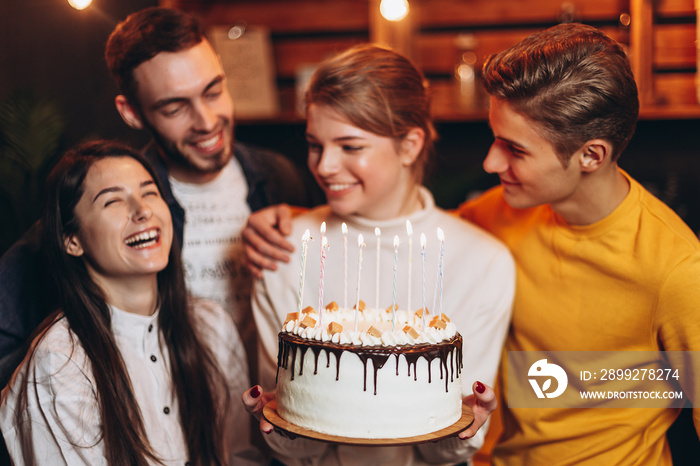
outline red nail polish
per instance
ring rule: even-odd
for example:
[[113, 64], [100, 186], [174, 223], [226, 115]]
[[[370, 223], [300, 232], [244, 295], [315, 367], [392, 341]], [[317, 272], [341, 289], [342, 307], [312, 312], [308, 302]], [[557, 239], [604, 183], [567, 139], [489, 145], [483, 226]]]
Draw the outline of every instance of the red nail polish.
[[255, 385], [251, 390], [250, 393], [253, 398], [256, 398], [260, 396], [260, 390], [259, 386]]
[[485, 392], [485, 388], [484, 384], [480, 382], [476, 382], [476, 384], [475, 388], [478, 393], [482, 394]]

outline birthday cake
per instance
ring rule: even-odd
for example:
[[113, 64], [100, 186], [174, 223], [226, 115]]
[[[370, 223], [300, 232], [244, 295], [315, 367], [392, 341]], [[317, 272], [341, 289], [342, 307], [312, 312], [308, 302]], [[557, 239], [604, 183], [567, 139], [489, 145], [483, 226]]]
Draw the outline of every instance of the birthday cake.
[[422, 310], [415, 313], [396, 309], [362, 309], [340, 309], [332, 302], [322, 312], [309, 308], [289, 314], [279, 335], [279, 346], [277, 376], [277, 411], [280, 417], [293, 424], [320, 433], [344, 437], [373, 439], [414, 437], [443, 429], [456, 423], [462, 415], [461, 379], [462, 357], [462, 338], [446, 316], [422, 316]]

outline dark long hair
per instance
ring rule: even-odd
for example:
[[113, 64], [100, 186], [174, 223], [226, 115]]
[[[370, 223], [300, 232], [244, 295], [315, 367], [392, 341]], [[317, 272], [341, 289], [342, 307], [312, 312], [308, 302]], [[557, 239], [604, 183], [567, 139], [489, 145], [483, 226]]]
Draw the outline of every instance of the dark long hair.
[[[65, 250], [64, 239], [80, 230], [80, 225], [73, 212], [84, 191], [84, 181], [90, 168], [96, 161], [109, 157], [131, 157], [143, 165], [163, 192], [155, 172], [142, 156], [127, 146], [111, 141], [94, 141], [82, 145], [66, 153], [51, 172], [47, 185], [47, 200], [43, 218], [43, 235], [47, 267], [51, 270], [61, 308], [46, 319], [38, 331], [42, 333], [63, 314], [89, 359], [96, 386], [106, 455], [109, 465], [144, 465], [151, 461], [158, 461], [147, 440], [144, 425], [125, 365], [112, 334], [110, 312], [103, 290], [90, 278], [82, 258], [70, 256]], [[204, 343], [204, 337], [197, 332], [198, 326], [186, 294], [179, 249], [175, 243], [171, 248], [168, 265], [158, 274], [159, 320], [162, 341], [169, 351], [174, 393], [177, 397], [181, 423], [187, 443], [191, 463], [199, 465], [220, 464], [225, 463], [225, 447], [220, 434], [223, 430], [223, 416], [230, 402], [226, 383], [210, 349]], [[26, 375], [20, 394], [20, 403], [27, 389]], [[31, 360], [36, 345], [35, 341], [29, 355]], [[25, 360], [25, 370], [30, 364]]]

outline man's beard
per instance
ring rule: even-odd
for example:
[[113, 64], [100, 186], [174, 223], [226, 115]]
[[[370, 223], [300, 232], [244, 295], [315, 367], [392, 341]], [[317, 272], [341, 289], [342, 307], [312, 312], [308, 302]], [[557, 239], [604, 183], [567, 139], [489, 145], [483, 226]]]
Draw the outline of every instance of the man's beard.
[[231, 147], [225, 147], [218, 153], [208, 158], [206, 166], [198, 164], [191, 160], [177, 148], [176, 144], [171, 143], [165, 139], [148, 124], [147, 128], [151, 134], [160, 150], [163, 157], [168, 165], [175, 165], [186, 171], [202, 174], [217, 173], [227, 165], [233, 156], [233, 129], [231, 129]]

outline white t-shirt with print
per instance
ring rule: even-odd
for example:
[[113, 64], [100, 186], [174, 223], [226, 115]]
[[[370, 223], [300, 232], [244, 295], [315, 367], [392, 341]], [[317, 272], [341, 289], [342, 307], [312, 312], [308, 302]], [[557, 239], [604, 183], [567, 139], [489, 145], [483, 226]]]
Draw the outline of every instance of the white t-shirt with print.
[[245, 259], [241, 239], [241, 234], [251, 210], [247, 204], [248, 186], [242, 170], [237, 160], [233, 158], [213, 181], [205, 184], [196, 184], [184, 183], [170, 177], [173, 194], [185, 211], [185, 223], [182, 256], [187, 286], [190, 292], [194, 295], [215, 301], [231, 314], [242, 335], [244, 335], [250, 315], [250, 300], [251, 278], [245, 266]]

